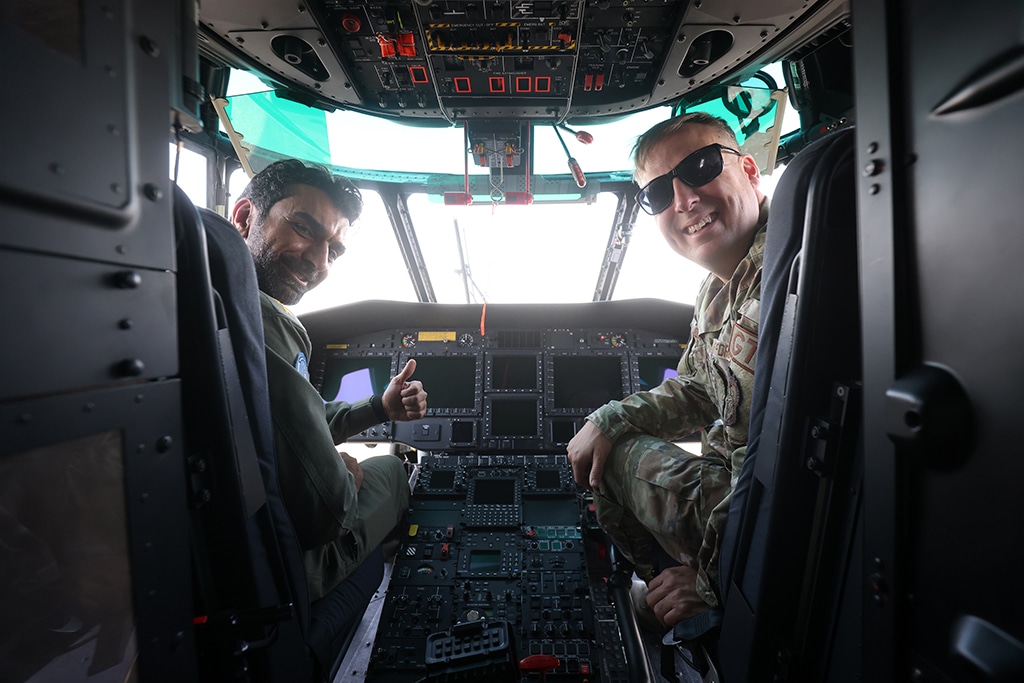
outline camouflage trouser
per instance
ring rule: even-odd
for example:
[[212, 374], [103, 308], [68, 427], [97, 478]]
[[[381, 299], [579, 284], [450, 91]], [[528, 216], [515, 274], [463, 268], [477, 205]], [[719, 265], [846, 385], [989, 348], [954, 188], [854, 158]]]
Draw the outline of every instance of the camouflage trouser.
[[717, 604], [713, 587], [717, 585], [718, 530], [714, 523], [725, 516], [712, 513], [730, 491], [730, 472], [723, 459], [713, 453], [706, 456], [693, 455], [671, 443], [646, 435], [623, 438], [614, 445], [605, 466], [600, 486], [594, 489], [595, 510], [598, 522], [626, 558], [633, 562], [637, 576], [649, 582], [654, 575], [652, 559], [657, 544], [677, 562], [698, 568], [698, 591], [703, 599], [711, 605]]

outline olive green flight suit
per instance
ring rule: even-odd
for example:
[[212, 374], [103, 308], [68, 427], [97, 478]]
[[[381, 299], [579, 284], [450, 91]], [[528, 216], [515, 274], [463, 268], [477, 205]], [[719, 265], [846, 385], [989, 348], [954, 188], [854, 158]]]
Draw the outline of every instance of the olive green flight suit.
[[368, 397], [353, 404], [342, 402], [326, 403], [309, 382], [306, 367], [311, 350], [309, 337], [299, 320], [282, 304], [261, 291], [260, 296], [264, 327], [268, 380], [278, 470], [283, 497], [303, 550], [311, 601], [323, 596], [350, 574], [398, 523], [409, 505], [408, 479], [402, 461], [390, 455], [361, 460], [364, 477], [360, 490], [356, 491], [354, 479], [334, 446], [357, 433], [383, 421]]

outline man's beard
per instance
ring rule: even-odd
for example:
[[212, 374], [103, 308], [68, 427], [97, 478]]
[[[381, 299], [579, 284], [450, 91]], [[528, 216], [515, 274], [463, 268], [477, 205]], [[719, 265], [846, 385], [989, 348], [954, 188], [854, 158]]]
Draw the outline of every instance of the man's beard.
[[[260, 290], [286, 305], [292, 305], [297, 304], [308, 290], [316, 286], [317, 282], [313, 280], [314, 274], [300, 262], [290, 262], [286, 265], [284, 256], [274, 256], [267, 247], [266, 243], [258, 234], [252, 246], [254, 263]], [[292, 275], [292, 271], [307, 279], [307, 287], [302, 287], [297, 283]]]

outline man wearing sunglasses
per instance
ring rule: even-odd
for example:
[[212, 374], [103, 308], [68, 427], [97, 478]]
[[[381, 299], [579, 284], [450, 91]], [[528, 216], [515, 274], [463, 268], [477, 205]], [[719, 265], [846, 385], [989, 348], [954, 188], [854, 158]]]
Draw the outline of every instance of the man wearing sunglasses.
[[[678, 377], [670, 378], [657, 387], [608, 404], [592, 413], [567, 448], [577, 484], [593, 489], [597, 520], [647, 585], [647, 596], [640, 603], [642, 626], [662, 632], [682, 620], [717, 606], [719, 545], [733, 485], [745, 455], [759, 317], [761, 268], [769, 203], [760, 190], [760, 172], [754, 158], [739, 151], [735, 135], [723, 120], [700, 113], [663, 121], [639, 137], [634, 153], [638, 205], [654, 218], [668, 245], [677, 253], [711, 271], [698, 294], [689, 342], [678, 366]], [[703, 454], [694, 456], [673, 443], [700, 431]]]

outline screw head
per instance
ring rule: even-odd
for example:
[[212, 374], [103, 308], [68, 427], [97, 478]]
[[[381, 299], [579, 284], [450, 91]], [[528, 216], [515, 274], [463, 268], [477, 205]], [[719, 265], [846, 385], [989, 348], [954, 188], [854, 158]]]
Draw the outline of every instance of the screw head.
[[144, 53], [153, 58], [160, 56], [160, 48], [159, 44], [148, 36], [141, 36], [139, 40], [140, 46]]
[[156, 184], [148, 183], [144, 187], [144, 194], [150, 201], [160, 201], [163, 197], [163, 192]]
[[866, 178], [880, 174], [884, 170], [884, 165], [882, 161], [878, 159], [871, 159], [865, 166], [863, 170], [863, 174]]

